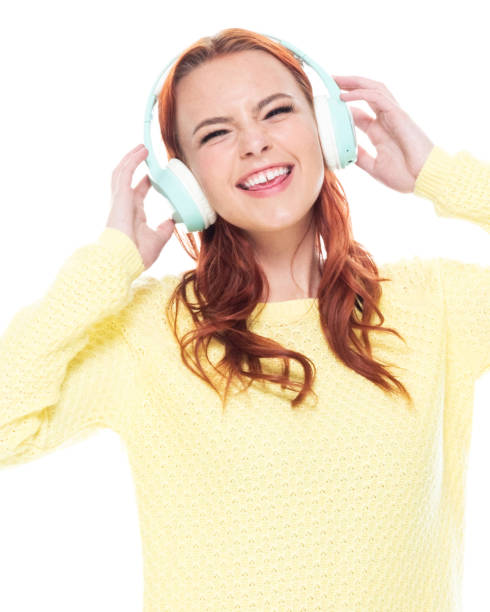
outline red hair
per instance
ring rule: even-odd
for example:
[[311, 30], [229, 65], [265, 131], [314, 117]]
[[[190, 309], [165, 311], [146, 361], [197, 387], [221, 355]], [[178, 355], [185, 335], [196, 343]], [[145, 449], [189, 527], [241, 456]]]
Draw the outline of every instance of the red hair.
[[[213, 368], [227, 381], [222, 401], [226, 402], [231, 381], [235, 376], [241, 381], [248, 377], [247, 389], [254, 380], [267, 380], [300, 393], [290, 402], [293, 408], [302, 403], [308, 393], [316, 394], [312, 388], [316, 367], [309, 358], [270, 339], [253, 333], [248, 329], [247, 319], [262, 298], [264, 286], [268, 297], [269, 288], [266, 276], [256, 259], [250, 242], [245, 231], [227, 222], [218, 215], [216, 222], [199, 233], [199, 246], [192, 231], [182, 237], [175, 227], [174, 232], [185, 251], [196, 263], [196, 268], [185, 272], [169, 298], [166, 314], [181, 349], [181, 356], [186, 366], [220, 394], [218, 389], [204, 370], [199, 358], [200, 349], [204, 346], [207, 360], [211, 363], [207, 351], [210, 342], [214, 337], [224, 348], [224, 355], [218, 365], [223, 367], [227, 375], [213, 364]], [[313, 207], [312, 221], [315, 226], [315, 252], [320, 262], [322, 257], [321, 244], [322, 239], [329, 257], [320, 264], [321, 279], [318, 291], [318, 307], [323, 334], [331, 350], [349, 367], [386, 391], [403, 395], [412, 403], [412, 399], [405, 386], [373, 358], [368, 331], [373, 330], [392, 333], [405, 342], [395, 329], [380, 327], [385, 320], [377, 306], [382, 292], [380, 281], [392, 280], [378, 277], [378, 269], [369, 253], [354, 239], [346, 196], [334, 173], [325, 164], [324, 181]], [[312, 86], [299, 61], [289, 49], [260, 34], [242, 28], [228, 28], [213, 36], [201, 38], [182, 53], [170, 69], [158, 98], [158, 110], [161, 133], [169, 158], [176, 157], [185, 163], [185, 157], [179, 145], [176, 128], [176, 84], [198, 66], [217, 57], [247, 50], [260, 50], [270, 53], [292, 73], [314, 113]], [[195, 327], [180, 338], [177, 332], [178, 307], [182, 301], [188, 309]], [[278, 358], [283, 360], [283, 372], [278, 375], [263, 373], [260, 358]], [[304, 383], [296, 382], [289, 379], [290, 359], [298, 360], [304, 370]], [[190, 366], [185, 347], [193, 343], [195, 369]], [[187, 286], [190, 282], [197, 304], [187, 300]], [[374, 311], [381, 321], [375, 325], [369, 324]]]

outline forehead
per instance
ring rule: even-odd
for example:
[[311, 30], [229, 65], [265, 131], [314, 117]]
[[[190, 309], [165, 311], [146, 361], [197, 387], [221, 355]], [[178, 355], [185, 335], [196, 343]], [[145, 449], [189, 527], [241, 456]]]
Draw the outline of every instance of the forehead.
[[245, 105], [252, 108], [260, 98], [279, 91], [298, 97], [301, 93], [299, 86], [290, 71], [277, 59], [269, 53], [261, 50], [248, 50], [238, 52], [211, 60], [199, 66], [178, 82], [176, 89], [177, 105], [177, 123], [182, 127], [189, 122], [188, 129], [192, 129], [193, 125], [211, 113], [216, 115], [234, 112], [232, 108]]

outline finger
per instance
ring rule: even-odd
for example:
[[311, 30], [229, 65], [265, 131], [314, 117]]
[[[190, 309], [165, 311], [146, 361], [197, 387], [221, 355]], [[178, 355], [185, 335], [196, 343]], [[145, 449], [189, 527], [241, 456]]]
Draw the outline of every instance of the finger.
[[136, 203], [135, 212], [135, 221], [139, 222], [140, 223], [145, 223], [148, 221], [147, 220], [144, 208], [143, 202], [142, 200]]
[[135, 202], [136, 218], [146, 223], [147, 220], [144, 208], [144, 200], [151, 186], [151, 182], [147, 174], [139, 182], [134, 189], [135, 197]]
[[137, 166], [145, 159], [148, 154], [148, 150], [144, 147], [134, 152], [129, 156], [124, 165], [120, 168], [119, 172], [120, 180], [124, 181], [128, 185], [130, 185], [132, 178], [132, 176]]
[[161, 240], [163, 244], [166, 244], [170, 239], [174, 231], [175, 225], [175, 221], [171, 218], [166, 220], [157, 227], [156, 232]]
[[351, 91], [342, 92], [339, 98], [343, 101], [363, 100], [367, 102], [376, 113], [387, 111], [393, 108], [394, 102], [382, 92], [378, 90], [371, 90], [355, 89]]
[[121, 161], [121, 165], [123, 168], [132, 163], [137, 159], [141, 159], [142, 155], [144, 157], [149, 152], [144, 145], [137, 147], [127, 154]]
[[145, 146], [144, 145], [143, 143], [140, 143], [131, 150], [125, 155], [123, 159], [130, 157], [132, 154], [141, 148]]
[[373, 175], [375, 162], [375, 159], [368, 154], [359, 144], [357, 148], [358, 150], [356, 164], [371, 175]]
[[165, 220], [165, 221], [158, 225], [157, 230], [165, 230], [166, 232], [170, 231], [174, 231], [173, 230], [176, 224], [173, 218], [170, 218]]
[[342, 89], [350, 89], [362, 87], [368, 89], [374, 89], [381, 84], [380, 82], [360, 76], [352, 75], [332, 75], [332, 78], [340, 85]]
[[123, 166], [133, 155], [141, 149], [145, 145], [139, 144], [127, 153], [124, 156], [121, 160], [119, 164], [119, 165]]
[[368, 114], [357, 107], [349, 106], [349, 109], [353, 117], [354, 124], [358, 127], [363, 131], [367, 133], [372, 123], [376, 121], [376, 119], [372, 117]]
[[381, 82], [358, 76], [352, 76], [332, 76], [341, 89], [347, 90], [362, 89], [372, 89], [381, 91], [394, 102], [397, 103], [393, 95], [385, 85]]
[[139, 145], [134, 148], [125, 155], [121, 160], [114, 170], [112, 174], [112, 185], [113, 187], [118, 183], [120, 174], [125, 167], [128, 162], [143, 151], [147, 151], [144, 145]]
[[145, 197], [149, 190], [152, 185], [152, 184], [148, 175], [145, 175], [139, 182], [134, 189], [135, 193], [136, 194], [141, 197]]

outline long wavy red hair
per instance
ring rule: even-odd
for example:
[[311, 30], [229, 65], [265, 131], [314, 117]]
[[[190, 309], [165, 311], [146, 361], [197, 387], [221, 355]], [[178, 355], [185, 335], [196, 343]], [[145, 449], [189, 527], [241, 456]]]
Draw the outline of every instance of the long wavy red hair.
[[[199, 233], [199, 246], [193, 233], [180, 234], [176, 227], [174, 231], [182, 247], [196, 263], [196, 268], [185, 272], [169, 298], [166, 314], [180, 347], [183, 363], [218, 393], [225, 407], [231, 381], [235, 376], [242, 382], [248, 379], [247, 389], [255, 380], [269, 381], [300, 393], [290, 402], [293, 408], [301, 404], [310, 392], [318, 399], [312, 387], [316, 369], [314, 363], [307, 357], [269, 338], [252, 333], [248, 328], [247, 319], [261, 299], [264, 290], [269, 295], [267, 278], [257, 261], [246, 232], [228, 223], [218, 215], [217, 222]], [[368, 331], [375, 330], [392, 333], [405, 342], [395, 329], [381, 327], [385, 319], [377, 306], [382, 292], [380, 282], [392, 279], [378, 277], [378, 269], [372, 258], [353, 237], [348, 204], [343, 188], [324, 162], [325, 171], [323, 184], [313, 207], [312, 221], [315, 226], [315, 253], [321, 264], [321, 280], [318, 291], [318, 308], [324, 336], [331, 350], [349, 367], [386, 391], [403, 395], [412, 403], [412, 398], [403, 384], [373, 358]], [[185, 157], [179, 145], [176, 127], [176, 87], [178, 82], [198, 66], [216, 57], [248, 50], [261, 50], [272, 54], [293, 74], [314, 112], [312, 86], [299, 61], [289, 49], [258, 33], [240, 28], [227, 28], [214, 35], [201, 38], [181, 54], [168, 73], [158, 98], [158, 111], [161, 133], [169, 157], [176, 157], [185, 163]], [[177, 331], [178, 307], [183, 302], [192, 316], [194, 327], [180, 338]], [[200, 359], [203, 347], [208, 361], [220, 375], [225, 388], [222, 394], [203, 368]], [[283, 359], [283, 374], [276, 375], [263, 372], [260, 358]], [[225, 347], [217, 368], [210, 360], [207, 351], [212, 337]], [[290, 359], [297, 360], [304, 369], [304, 383], [289, 379]], [[187, 299], [187, 286], [190, 282], [197, 303]], [[193, 361], [196, 367], [191, 367], [187, 349], [189, 344], [193, 345]], [[381, 321], [375, 325], [369, 324], [374, 311]], [[322, 240], [329, 257], [323, 259]], [[358, 338], [354, 330], [361, 330]]]

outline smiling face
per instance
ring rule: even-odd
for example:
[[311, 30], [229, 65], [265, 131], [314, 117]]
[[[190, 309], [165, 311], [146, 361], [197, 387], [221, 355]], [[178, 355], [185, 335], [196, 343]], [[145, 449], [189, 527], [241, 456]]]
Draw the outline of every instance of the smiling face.
[[[295, 226], [306, 229], [305, 223], [310, 217], [310, 210], [319, 194], [324, 178], [323, 158], [315, 118], [302, 90], [289, 70], [277, 59], [265, 51], [251, 49], [216, 58], [196, 68], [177, 84], [177, 132], [185, 163], [194, 174], [212, 207], [223, 219], [251, 233], [274, 232]], [[258, 168], [278, 164], [294, 165], [287, 187], [274, 193], [261, 192], [263, 197], [253, 197], [249, 192], [235, 186], [242, 177]], [[278, 97], [257, 110], [258, 103], [275, 93], [287, 94], [292, 97]], [[222, 120], [195, 129], [204, 119], [229, 117], [229, 121]], [[291, 111], [274, 110], [289, 105], [293, 107]]]

